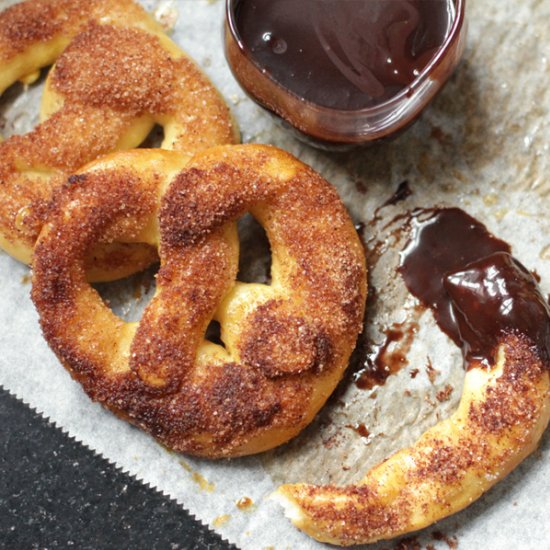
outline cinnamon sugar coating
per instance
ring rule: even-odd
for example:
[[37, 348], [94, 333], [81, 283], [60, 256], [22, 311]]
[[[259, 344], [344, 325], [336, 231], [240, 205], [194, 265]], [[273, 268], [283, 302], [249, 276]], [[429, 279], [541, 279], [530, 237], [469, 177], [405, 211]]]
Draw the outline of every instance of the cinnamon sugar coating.
[[27, 0], [11, 6], [0, 14], [0, 60], [7, 62], [11, 61], [19, 54], [25, 53], [28, 49], [44, 43], [50, 45], [50, 41], [62, 40], [62, 44], [54, 44], [57, 51], [61, 51], [71, 39], [83, 29], [90, 20], [108, 19], [123, 25], [143, 25], [153, 29], [160, 29], [146, 14], [142, 8], [132, 0]]
[[92, 22], [80, 34], [75, 37], [56, 63], [51, 79], [51, 85], [55, 92], [62, 95], [64, 102], [72, 104], [82, 104], [101, 109], [105, 108], [134, 117], [141, 116], [148, 113], [157, 115], [175, 112], [175, 91], [179, 80], [184, 78], [178, 71], [177, 64], [168, 50], [164, 49], [156, 36], [146, 33], [139, 29], [100, 25]]
[[[340, 380], [362, 325], [366, 290], [365, 255], [353, 225], [334, 189], [318, 174], [289, 155], [273, 147], [250, 145], [213, 148], [194, 156], [186, 165], [175, 153], [147, 151], [122, 152], [95, 163], [58, 193], [36, 248], [32, 296], [39, 313], [43, 332], [53, 350], [90, 396], [176, 450], [207, 457], [237, 456], [263, 451], [289, 440], [309, 423]], [[95, 242], [120, 238], [138, 239], [151, 244], [160, 242], [161, 267], [157, 277], [157, 291], [138, 324], [128, 324], [115, 317], [86, 282], [84, 268], [85, 253]], [[238, 255], [237, 219], [249, 211], [265, 227], [272, 249], [272, 285], [237, 283]], [[204, 340], [209, 321], [219, 321], [224, 347]], [[162, 190], [170, 182], [170, 186], [162, 197], [158, 230], [155, 218]]]
[[[129, 0], [117, 2], [104, 0], [34, 0], [18, 4], [0, 14], [0, 93], [14, 82], [55, 61], [55, 65], [48, 78], [42, 104], [42, 123], [25, 135], [11, 137], [0, 145], [0, 246], [21, 261], [29, 262], [53, 190], [61, 185], [70, 173], [106, 153], [139, 145], [156, 123], [164, 127], [165, 137], [161, 147], [190, 153], [218, 144], [233, 143], [236, 139], [235, 129], [227, 107], [213, 86], [190, 59], [161, 32], [157, 24], [136, 4]], [[114, 270], [107, 264], [95, 267], [98, 279], [122, 276], [148, 265], [155, 257], [149, 248], [134, 244], [111, 247], [118, 252], [120, 267]], [[96, 257], [106, 258], [114, 254], [99, 250]]]

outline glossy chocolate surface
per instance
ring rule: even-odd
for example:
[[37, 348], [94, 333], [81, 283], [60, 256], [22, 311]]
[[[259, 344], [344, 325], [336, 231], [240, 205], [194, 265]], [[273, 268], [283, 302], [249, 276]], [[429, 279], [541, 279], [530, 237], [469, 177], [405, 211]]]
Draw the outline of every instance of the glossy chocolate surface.
[[247, 94], [299, 138], [322, 149], [343, 150], [395, 137], [411, 125], [440, 90], [456, 68], [464, 51], [467, 26], [465, 22], [465, 0], [226, 0], [225, 53], [232, 72]]
[[318, 105], [344, 110], [355, 110], [374, 106], [391, 98], [408, 86], [417, 78], [445, 41], [454, 18], [454, 3], [450, 0], [238, 0], [234, 6], [236, 26], [244, 45], [251, 53], [253, 60], [283, 86], [298, 96]]
[[413, 221], [416, 227], [415, 234], [402, 254], [400, 271], [410, 292], [417, 297], [425, 307], [430, 307], [440, 328], [462, 347], [467, 361], [477, 360], [491, 365], [495, 348], [503, 334], [513, 332], [527, 336], [547, 360], [550, 347], [550, 314], [548, 306], [538, 289], [535, 278], [510, 253], [510, 246], [489, 233], [483, 224], [457, 208], [431, 210], [418, 210], [413, 213]]
[[547, 362], [550, 348], [550, 314], [548, 306], [537, 287], [536, 281], [532, 274], [508, 253], [499, 252], [468, 265], [465, 270], [449, 274], [445, 280], [445, 287], [451, 299], [463, 347], [467, 358], [486, 360], [489, 351], [495, 347], [501, 334], [511, 332], [527, 335]]

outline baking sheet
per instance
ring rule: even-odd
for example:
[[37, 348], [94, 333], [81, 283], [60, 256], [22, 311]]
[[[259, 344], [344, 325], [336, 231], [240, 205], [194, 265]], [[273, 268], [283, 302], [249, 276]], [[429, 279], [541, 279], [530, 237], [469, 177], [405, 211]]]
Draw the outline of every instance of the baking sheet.
[[[170, 27], [179, 13], [172, 37], [197, 61], [223, 93], [240, 124], [244, 142], [271, 143], [285, 148], [313, 166], [336, 186], [356, 222], [365, 224], [364, 239], [371, 245], [388, 240], [381, 257], [371, 256], [370, 284], [376, 288], [376, 299], [370, 301], [366, 341], [380, 343], [382, 330], [395, 323], [416, 321], [415, 305], [395, 271], [400, 245], [383, 226], [401, 212], [418, 206], [457, 205], [487, 224], [491, 231], [512, 244], [515, 256], [540, 275], [543, 292], [550, 293], [550, 208], [547, 202], [550, 189], [550, 33], [550, 0], [471, 0], [468, 7], [469, 35], [465, 59], [454, 77], [414, 127], [394, 142], [346, 154], [331, 154], [315, 150], [295, 140], [244, 95], [230, 73], [223, 56], [221, 36], [224, 0], [183, 0], [167, 2], [145, 1]], [[460, 353], [434, 325], [429, 313], [421, 314], [419, 331], [408, 353], [408, 365], [379, 388], [360, 390], [348, 379], [338, 390], [338, 394], [304, 433], [286, 446], [261, 456], [217, 462], [193, 459], [167, 451], [147, 436], [91, 402], [62, 368], [41, 337], [37, 317], [29, 297], [29, 269], [0, 252], [0, 324], [0, 384], [51, 419], [57, 425], [128, 472], [180, 502], [197, 517], [243, 549], [323, 548], [294, 529], [268, 495], [282, 482], [299, 481], [343, 483], [359, 479], [364, 471], [390, 452], [412, 442], [422, 431], [453, 411], [459, 400], [463, 375]], [[550, 525], [546, 518], [550, 497], [550, 436], [546, 433], [539, 450], [502, 483], [467, 510], [427, 530], [415, 538], [419, 544], [447, 548], [456, 539], [460, 548], [510, 548], [546, 548], [550, 543]], [[40, 86], [9, 92], [0, 105], [4, 136], [27, 129], [36, 120]], [[136, 318], [150, 294], [151, 276], [101, 288], [119, 314]], [[414, 193], [406, 201], [379, 210], [381, 221], [373, 226], [374, 213], [406, 179]], [[246, 496], [255, 504], [244, 511], [235, 503]], [[349, 427], [364, 424], [371, 435], [363, 437]], [[450, 399], [439, 401], [437, 393], [451, 385]], [[263, 259], [259, 257], [249, 271], [262, 273]], [[446, 534], [449, 542], [433, 540], [434, 531]], [[256, 242], [255, 232], [244, 228], [242, 236]], [[384, 543], [370, 548], [389, 548], [395, 543]], [[14, 2], [0, 0], [0, 9]], [[429, 361], [438, 372], [430, 376]]]

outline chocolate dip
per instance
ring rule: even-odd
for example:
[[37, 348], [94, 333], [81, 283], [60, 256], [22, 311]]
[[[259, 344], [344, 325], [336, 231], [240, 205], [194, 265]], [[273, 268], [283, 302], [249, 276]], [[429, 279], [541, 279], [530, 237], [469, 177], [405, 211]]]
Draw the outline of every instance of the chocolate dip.
[[417, 297], [424, 306], [431, 309], [439, 326], [458, 346], [462, 347], [467, 362], [480, 361], [489, 365], [493, 362], [492, 354], [502, 335], [508, 332], [515, 332], [527, 336], [548, 361], [547, 352], [550, 347], [550, 313], [548, 305], [539, 291], [535, 278], [511, 254], [510, 245], [489, 233], [485, 226], [458, 208], [429, 210], [418, 210], [413, 213], [413, 220], [416, 227], [415, 233], [402, 255], [400, 271], [410, 292]]

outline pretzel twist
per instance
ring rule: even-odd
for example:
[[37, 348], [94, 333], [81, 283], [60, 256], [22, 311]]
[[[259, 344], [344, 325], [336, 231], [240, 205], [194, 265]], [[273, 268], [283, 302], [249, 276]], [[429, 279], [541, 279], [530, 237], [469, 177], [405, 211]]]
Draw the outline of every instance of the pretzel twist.
[[[211, 457], [236, 456], [260, 452], [285, 442], [308, 424], [339, 382], [362, 324], [366, 287], [365, 255], [353, 225], [333, 188], [315, 172], [284, 152], [269, 146], [218, 147], [196, 155], [180, 173], [187, 160], [168, 152], [140, 151], [114, 155], [95, 163], [72, 178], [55, 200], [54, 208], [36, 246], [32, 296], [39, 313], [44, 335], [54, 351], [92, 398], [135, 423], [175, 450]], [[125, 323], [113, 315], [86, 281], [83, 265], [86, 252], [95, 242], [120, 239], [160, 244], [161, 267], [157, 277], [157, 289], [139, 324]], [[249, 210], [266, 229], [272, 251], [271, 285], [236, 282], [239, 246], [235, 221]], [[204, 340], [211, 319], [219, 321], [224, 347]], [[163, 197], [159, 224], [156, 217], [159, 200], [168, 182], [172, 182]]]
[[[227, 107], [213, 86], [189, 58], [166, 36], [148, 14], [131, 0], [34, 0], [15, 5], [0, 14], [0, 94], [10, 85], [31, 75], [37, 76], [39, 68], [57, 62], [47, 78], [41, 109], [41, 124], [25, 135], [12, 137], [0, 144], [0, 246], [20, 261], [30, 263], [32, 249], [42, 225], [52, 191], [63, 183], [68, 175], [87, 163], [111, 151], [133, 148], [143, 141], [156, 123], [164, 127], [164, 139], [160, 147], [193, 153], [214, 145], [236, 142], [236, 134]], [[154, 250], [142, 245], [115, 244], [91, 252], [89, 276], [97, 280], [117, 278], [142, 268], [155, 259]]]

